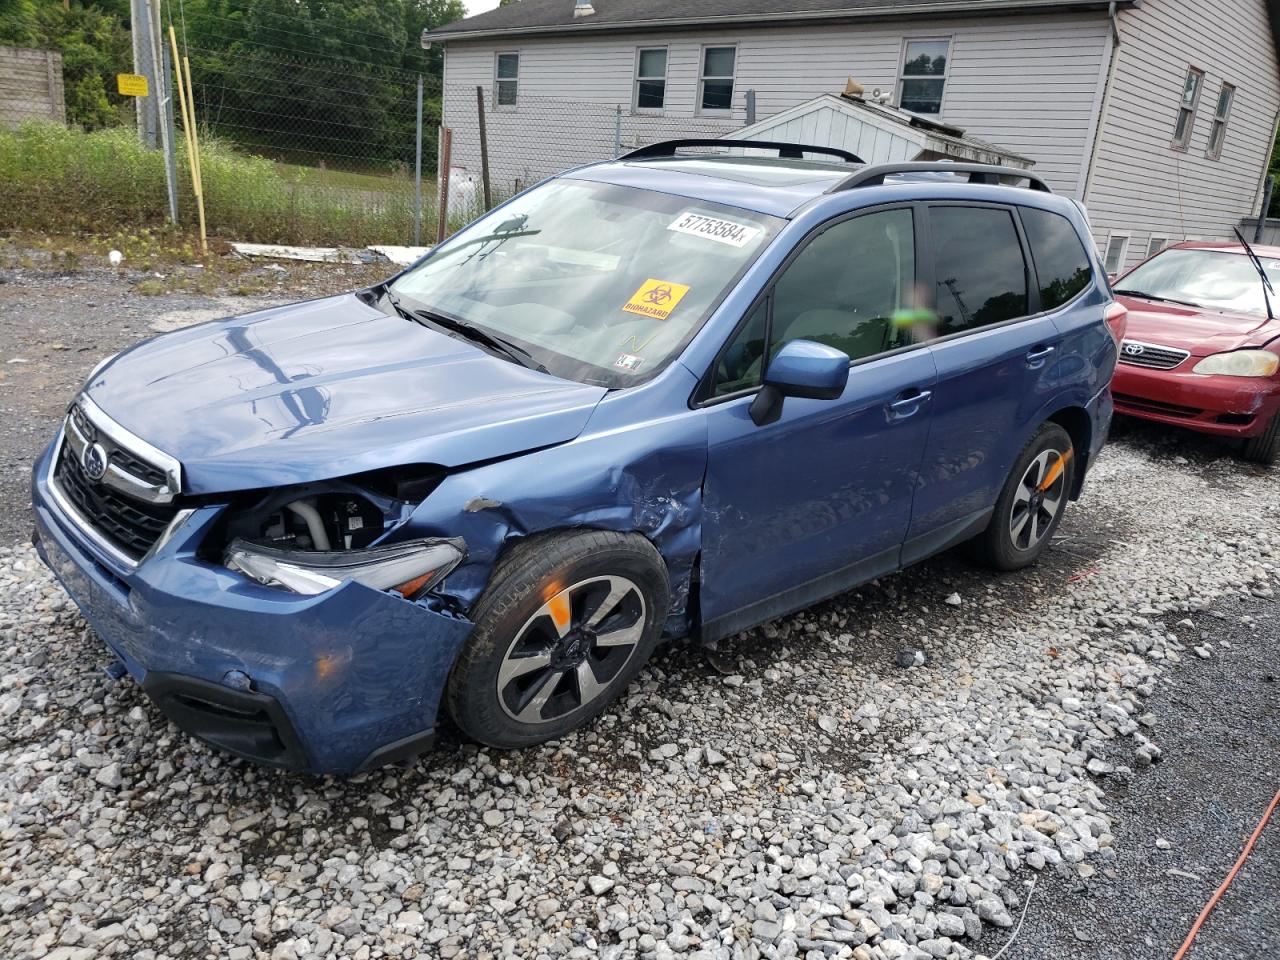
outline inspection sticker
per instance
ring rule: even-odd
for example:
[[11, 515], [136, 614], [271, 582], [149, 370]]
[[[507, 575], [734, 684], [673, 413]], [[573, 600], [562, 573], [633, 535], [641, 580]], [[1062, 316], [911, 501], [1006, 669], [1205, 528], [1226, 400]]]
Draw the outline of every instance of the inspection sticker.
[[625, 311], [658, 320], [666, 320], [690, 290], [690, 286], [656, 279], [647, 279], [622, 309]]
[[669, 230], [700, 237], [740, 248], [745, 246], [757, 238], [763, 232], [760, 228], [700, 214], [694, 211], [687, 211], [668, 226]]
[[639, 369], [643, 362], [643, 358], [628, 354], [623, 354], [615, 361], [614, 366], [621, 368], [633, 373]]

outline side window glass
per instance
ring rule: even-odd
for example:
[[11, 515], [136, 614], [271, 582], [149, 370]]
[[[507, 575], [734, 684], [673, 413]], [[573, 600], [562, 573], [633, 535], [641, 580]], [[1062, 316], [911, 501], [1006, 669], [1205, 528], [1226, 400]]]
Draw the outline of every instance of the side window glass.
[[768, 301], [766, 300], [755, 309], [748, 321], [735, 337], [723, 354], [717, 367], [714, 396], [723, 396], [758, 386], [761, 382], [765, 343], [767, 333]]
[[910, 331], [894, 321], [915, 302], [915, 260], [913, 215], [909, 208], [862, 215], [836, 224], [815, 238], [797, 257], [775, 285], [771, 353], [790, 341], [800, 339], [816, 341], [843, 351], [854, 360], [867, 358], [910, 342]]
[[1089, 286], [1092, 279], [1091, 261], [1074, 227], [1068, 219], [1058, 214], [1023, 206], [1021, 213], [1024, 228], [1028, 238], [1039, 282], [1043, 310], [1051, 310], [1066, 304]]
[[932, 207], [930, 213], [936, 264], [938, 335], [943, 336], [990, 325], [1027, 315], [1029, 311], [1025, 259], [1011, 211], [993, 208]]

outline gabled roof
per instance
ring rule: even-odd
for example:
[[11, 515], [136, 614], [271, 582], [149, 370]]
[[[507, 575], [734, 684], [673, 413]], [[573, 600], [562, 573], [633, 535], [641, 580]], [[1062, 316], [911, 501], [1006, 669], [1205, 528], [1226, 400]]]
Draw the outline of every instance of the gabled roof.
[[[751, 125], [726, 134], [724, 140], [766, 140], [836, 147], [851, 151], [872, 164], [941, 157], [959, 161], [1028, 168], [1034, 166], [1034, 161], [954, 128], [950, 128], [896, 107], [847, 97], [825, 94]], [[806, 133], [825, 130], [825, 136]]]
[[[588, 16], [574, 17], [574, 0], [522, 0], [516, 3], [424, 32], [423, 43], [520, 35], [574, 34], [659, 28], [669, 30], [716, 26], [893, 19], [955, 15], [992, 15], [1075, 10], [1106, 11], [1110, 0], [696, 0], [592, 0], [595, 13]], [[1122, 8], [1140, 0], [1118, 0]]]

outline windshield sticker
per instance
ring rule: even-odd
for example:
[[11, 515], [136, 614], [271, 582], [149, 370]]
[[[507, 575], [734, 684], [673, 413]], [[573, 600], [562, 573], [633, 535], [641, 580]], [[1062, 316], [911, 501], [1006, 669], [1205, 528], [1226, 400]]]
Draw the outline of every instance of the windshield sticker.
[[623, 354], [615, 361], [614, 366], [624, 369], [632, 373], [637, 372], [643, 362], [643, 358], [629, 354]]
[[762, 232], [761, 228], [742, 224], [689, 211], [683, 214], [668, 227], [669, 230], [700, 237], [740, 248], [744, 247], [756, 239]]
[[624, 311], [658, 320], [665, 321], [690, 290], [690, 286], [656, 279], [648, 279], [622, 308]]

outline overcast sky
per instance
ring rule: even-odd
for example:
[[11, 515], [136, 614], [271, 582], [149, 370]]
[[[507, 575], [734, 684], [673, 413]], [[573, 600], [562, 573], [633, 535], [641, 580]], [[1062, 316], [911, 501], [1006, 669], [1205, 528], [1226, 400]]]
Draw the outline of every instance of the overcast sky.
[[498, 7], [498, 0], [464, 0], [469, 15], [478, 14]]

